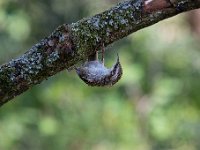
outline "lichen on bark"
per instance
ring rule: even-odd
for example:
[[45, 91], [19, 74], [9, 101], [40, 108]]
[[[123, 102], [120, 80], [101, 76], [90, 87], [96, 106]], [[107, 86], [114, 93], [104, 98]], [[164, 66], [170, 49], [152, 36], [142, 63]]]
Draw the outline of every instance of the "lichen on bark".
[[44, 80], [60, 71], [73, 66], [82, 60], [85, 60], [88, 56], [92, 54], [101, 47], [102, 43], [106, 46], [140, 29], [156, 23], [161, 20], [175, 15], [181, 12], [186, 11], [200, 7], [200, 0], [192, 1], [194, 0], [171, 0], [173, 6], [169, 8], [162, 7], [164, 8], [149, 9], [155, 11], [146, 11], [144, 8], [144, 0], [130, 0], [121, 3], [106, 11], [92, 17], [86, 18], [68, 25], [64, 24], [60, 26], [49, 36], [43, 39], [38, 43], [36, 44], [20, 57], [0, 66], [0, 105], [2, 105], [14, 97], [22, 93], [34, 85], [41, 83]]

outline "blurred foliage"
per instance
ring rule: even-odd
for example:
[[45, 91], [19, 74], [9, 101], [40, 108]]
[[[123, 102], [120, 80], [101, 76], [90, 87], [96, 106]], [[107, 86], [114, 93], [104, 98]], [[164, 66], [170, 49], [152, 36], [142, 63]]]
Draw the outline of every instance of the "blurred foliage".
[[[191, 35], [185, 15], [179, 15], [133, 34], [109, 46], [106, 52], [106, 63], [109, 67], [115, 61], [117, 50], [124, 70], [123, 78], [113, 88], [93, 88], [86, 85], [78, 78], [74, 71], [70, 72], [62, 72], [39, 85], [34, 87], [27, 92], [17, 97], [12, 101], [4, 105], [0, 110], [0, 150], [41, 150], [45, 149], [52, 150], [61, 150], [65, 149], [72, 150], [130, 150], [134, 149], [139, 150], [199, 150], [200, 146], [199, 142], [200, 136], [200, 96], [200, 43]], [[41, 1], [37, 0], [28, 1], [24, 0], [0, 0], [0, 62], [1, 64], [19, 56], [42, 38], [50, 34], [59, 24], [74, 22], [82, 18], [96, 14], [114, 5], [118, 1], [110, 0], [104, 0], [100, 1], [96, 0], [59, 0], [55, 1], [51, 0], [45, 0]]]

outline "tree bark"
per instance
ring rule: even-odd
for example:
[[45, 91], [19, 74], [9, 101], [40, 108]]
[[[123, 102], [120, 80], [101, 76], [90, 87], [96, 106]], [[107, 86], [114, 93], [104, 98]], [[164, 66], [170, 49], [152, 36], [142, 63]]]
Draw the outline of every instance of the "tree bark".
[[120, 3], [114, 7], [104, 12], [89, 18], [83, 19], [75, 23], [69, 24], [64, 24], [60, 26], [49, 36], [43, 39], [20, 57], [0, 66], [0, 105], [2, 105], [18, 95], [24, 92], [34, 85], [38, 84], [49, 77], [65, 69], [72, 67], [81, 60], [86, 60], [89, 55], [93, 54], [97, 49], [101, 47], [102, 43], [106, 46], [138, 30], [154, 24], [162, 20], [176, 15], [183, 12], [198, 8], [200, 8], [200, 0], [146, 0], [148, 1], [140, 0], [131, 0]]

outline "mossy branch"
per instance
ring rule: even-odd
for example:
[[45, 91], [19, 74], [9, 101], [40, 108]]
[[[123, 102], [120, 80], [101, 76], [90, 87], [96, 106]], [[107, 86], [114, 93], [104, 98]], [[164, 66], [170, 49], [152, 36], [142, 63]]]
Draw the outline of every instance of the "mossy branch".
[[20, 57], [0, 66], [0, 105], [2, 105], [18, 95], [24, 92], [34, 85], [38, 84], [49, 77], [65, 69], [72, 67], [81, 60], [85, 59], [90, 55], [94, 53], [96, 49], [100, 47], [102, 43], [106, 46], [138, 30], [156, 23], [169, 17], [174, 16], [182, 12], [192, 10], [200, 7], [200, 0], [150, 0], [146, 1], [140, 0], [131, 0], [123, 2], [112, 8], [104, 12], [68, 25], [66, 24], [60, 26], [49, 36], [43, 39], [37, 44], [36, 44], [24, 54]]

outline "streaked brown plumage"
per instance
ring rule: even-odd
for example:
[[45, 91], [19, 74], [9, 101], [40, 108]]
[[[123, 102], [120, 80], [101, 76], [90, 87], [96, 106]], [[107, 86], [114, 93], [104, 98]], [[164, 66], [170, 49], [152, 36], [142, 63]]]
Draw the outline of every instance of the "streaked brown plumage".
[[76, 67], [75, 69], [78, 75], [84, 82], [90, 86], [111, 86], [118, 82], [121, 77], [123, 72], [122, 69], [121, 65], [119, 61], [119, 56], [117, 56], [117, 61], [113, 66], [113, 67], [109, 69], [104, 66], [104, 45], [102, 48], [102, 61], [99, 61], [98, 58], [98, 52], [88, 58], [88, 61], [84, 63], [81, 67]]

